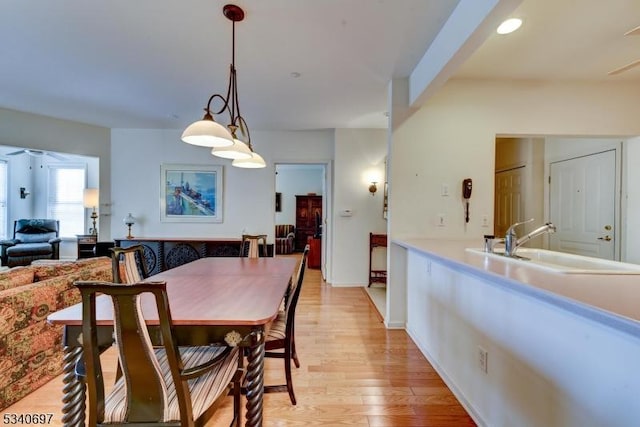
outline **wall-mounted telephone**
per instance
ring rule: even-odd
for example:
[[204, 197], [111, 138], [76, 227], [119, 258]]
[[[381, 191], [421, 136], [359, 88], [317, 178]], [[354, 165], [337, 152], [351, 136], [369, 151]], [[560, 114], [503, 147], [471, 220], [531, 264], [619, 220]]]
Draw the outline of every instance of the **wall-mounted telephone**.
[[472, 178], [468, 178], [463, 180], [462, 188], [463, 198], [468, 200], [471, 196], [472, 190]]
[[472, 190], [472, 178], [468, 178], [463, 180], [462, 185], [462, 194], [463, 200], [464, 198], [466, 202], [465, 211], [465, 222], [468, 223], [469, 221], [469, 200], [471, 196]]

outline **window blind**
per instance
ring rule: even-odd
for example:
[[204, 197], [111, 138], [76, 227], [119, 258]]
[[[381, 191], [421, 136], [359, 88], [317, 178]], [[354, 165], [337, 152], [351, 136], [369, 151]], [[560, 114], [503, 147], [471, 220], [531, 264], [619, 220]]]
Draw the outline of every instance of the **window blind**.
[[60, 237], [73, 237], [77, 234], [84, 234], [85, 222], [85, 215], [83, 203], [83, 191], [85, 187], [86, 179], [86, 171], [84, 166], [53, 165], [49, 165], [48, 194], [47, 212], [48, 218], [60, 220]]

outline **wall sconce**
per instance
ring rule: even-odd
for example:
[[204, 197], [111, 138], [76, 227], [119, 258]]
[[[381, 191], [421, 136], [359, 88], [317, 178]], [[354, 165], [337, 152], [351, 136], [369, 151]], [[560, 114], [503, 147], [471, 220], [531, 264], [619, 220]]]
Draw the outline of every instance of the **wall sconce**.
[[372, 181], [368, 188], [372, 196], [374, 196], [377, 190], [377, 183], [376, 181]]
[[128, 230], [128, 235], [125, 237], [128, 239], [132, 239], [133, 237], [131, 234], [131, 228], [134, 223], [135, 225], [135, 219], [132, 215], [131, 213], [128, 213], [127, 217], [124, 218], [123, 221], [126, 226], [127, 224]]
[[30, 193], [31, 192], [27, 191], [25, 187], [21, 187], [19, 188], [20, 192], [20, 197], [21, 199], [25, 199]]
[[96, 223], [98, 216], [96, 209], [99, 203], [99, 190], [96, 188], [86, 188], [83, 192], [83, 204], [85, 208], [92, 208], [93, 210], [91, 216], [93, 223], [93, 227], [90, 231], [91, 234], [97, 236], [98, 232], [97, 228]]

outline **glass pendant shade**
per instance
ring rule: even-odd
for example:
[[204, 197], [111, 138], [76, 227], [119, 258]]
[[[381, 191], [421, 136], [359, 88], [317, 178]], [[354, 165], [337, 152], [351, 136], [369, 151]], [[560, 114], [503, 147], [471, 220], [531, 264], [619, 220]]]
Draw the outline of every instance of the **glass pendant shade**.
[[127, 217], [124, 218], [123, 221], [125, 225], [129, 226], [135, 224], [135, 219], [132, 215], [131, 213], [128, 213]]
[[258, 153], [253, 152], [250, 158], [244, 159], [237, 159], [232, 161], [232, 166], [236, 167], [245, 168], [262, 168], [266, 167], [266, 163], [262, 157]]
[[232, 146], [234, 144], [232, 136], [228, 129], [211, 119], [205, 118], [205, 119], [195, 122], [186, 128], [181, 137], [182, 141], [193, 145], [213, 148], [218, 147]]
[[229, 159], [247, 159], [252, 156], [252, 152], [246, 144], [240, 140], [234, 138], [234, 142], [232, 146], [218, 147], [211, 149], [211, 154], [218, 157]]

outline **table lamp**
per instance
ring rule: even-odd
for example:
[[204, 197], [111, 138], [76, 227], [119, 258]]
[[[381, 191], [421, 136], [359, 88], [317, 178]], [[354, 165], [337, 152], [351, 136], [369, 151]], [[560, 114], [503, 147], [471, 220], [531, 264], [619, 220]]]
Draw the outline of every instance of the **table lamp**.
[[128, 213], [127, 217], [124, 218], [123, 221], [127, 226], [128, 228], [128, 232], [127, 239], [132, 239], [133, 237], [131, 234], [131, 228], [134, 223], [135, 223], [135, 220], [131, 213]]
[[98, 231], [96, 224], [96, 220], [98, 216], [96, 209], [99, 203], [99, 190], [96, 188], [86, 188], [83, 192], [83, 202], [84, 208], [92, 208], [93, 210], [91, 216], [93, 223], [93, 228], [90, 230], [90, 234], [97, 236]]

